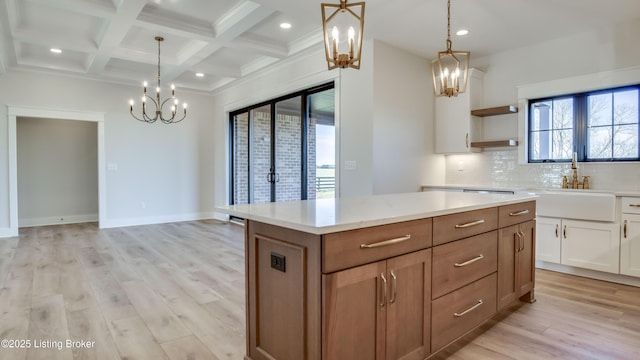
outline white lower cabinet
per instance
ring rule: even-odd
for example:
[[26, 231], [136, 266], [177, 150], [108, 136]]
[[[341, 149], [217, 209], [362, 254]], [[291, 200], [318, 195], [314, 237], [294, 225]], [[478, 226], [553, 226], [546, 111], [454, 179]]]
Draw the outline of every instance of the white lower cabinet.
[[[536, 259], [548, 262], [612, 273], [618, 274], [620, 270], [620, 229], [618, 223], [612, 223], [574, 220], [555, 218], [537, 217], [536, 246]], [[636, 260], [638, 264], [640, 267], [640, 260]]]
[[636, 276], [640, 277], [640, 215], [622, 214], [622, 229], [621, 240], [620, 263], [620, 273], [625, 275]]
[[538, 217], [536, 220], [536, 259], [539, 260], [554, 263], [560, 263], [561, 259], [561, 239], [560, 235], [561, 229], [561, 219], [544, 217]]
[[619, 225], [616, 223], [602, 223], [589, 221], [569, 220], [562, 220], [562, 234], [561, 263], [566, 265], [619, 274], [620, 244]]

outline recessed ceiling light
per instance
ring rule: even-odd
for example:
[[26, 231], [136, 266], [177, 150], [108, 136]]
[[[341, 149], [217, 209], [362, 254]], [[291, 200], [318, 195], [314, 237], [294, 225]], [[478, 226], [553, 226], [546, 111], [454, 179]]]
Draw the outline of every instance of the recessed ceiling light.
[[456, 35], [461, 36], [467, 35], [469, 32], [469, 31], [465, 29], [461, 29], [456, 32]]
[[199, 72], [195, 74], [195, 76], [200, 77], [204, 77], [204, 73]]
[[284, 22], [280, 24], [280, 27], [283, 29], [288, 29], [292, 27], [291, 23], [285, 22]]
[[62, 52], [62, 50], [60, 49], [55, 48], [51, 48], [50, 51], [50, 52], [58, 54]]

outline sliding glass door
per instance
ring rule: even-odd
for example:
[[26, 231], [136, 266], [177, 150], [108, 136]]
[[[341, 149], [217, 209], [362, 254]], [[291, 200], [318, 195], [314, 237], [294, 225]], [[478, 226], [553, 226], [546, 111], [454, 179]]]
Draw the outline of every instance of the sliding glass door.
[[[230, 114], [231, 144], [231, 204], [239, 204], [308, 199], [314, 199], [320, 194], [324, 197], [333, 197], [335, 193], [335, 150], [334, 91], [332, 83], [252, 106]], [[318, 171], [318, 158], [321, 158], [321, 180], [317, 177]]]

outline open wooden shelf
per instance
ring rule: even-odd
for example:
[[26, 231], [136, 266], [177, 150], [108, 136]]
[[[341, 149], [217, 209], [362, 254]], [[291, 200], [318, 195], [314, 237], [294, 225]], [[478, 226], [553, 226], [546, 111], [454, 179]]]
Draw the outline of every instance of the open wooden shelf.
[[503, 106], [490, 108], [478, 109], [471, 111], [471, 115], [481, 117], [499, 115], [510, 114], [518, 112], [518, 107], [514, 105], [506, 105], [508, 106]]

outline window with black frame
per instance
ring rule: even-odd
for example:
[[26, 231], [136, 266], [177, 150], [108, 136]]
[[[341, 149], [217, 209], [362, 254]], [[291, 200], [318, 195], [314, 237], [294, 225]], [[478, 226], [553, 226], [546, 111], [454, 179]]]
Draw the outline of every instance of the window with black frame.
[[629, 161], [640, 161], [640, 129], [639, 125], [640, 113], [640, 85], [629, 86], [574, 94], [531, 100], [529, 102], [529, 139], [528, 158], [530, 163], [543, 162], [570, 162], [575, 151], [577, 159], [582, 162]]

